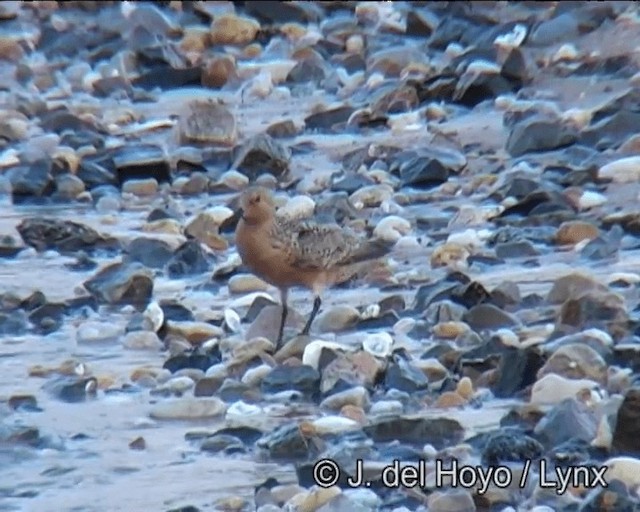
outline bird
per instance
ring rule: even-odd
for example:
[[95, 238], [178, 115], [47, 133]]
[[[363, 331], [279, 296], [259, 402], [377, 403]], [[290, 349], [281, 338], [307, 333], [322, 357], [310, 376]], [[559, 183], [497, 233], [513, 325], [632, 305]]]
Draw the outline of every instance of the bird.
[[288, 309], [287, 303], [289, 288], [303, 287], [312, 291], [314, 297], [312, 311], [300, 335], [307, 335], [322, 303], [323, 292], [328, 288], [347, 279], [354, 265], [380, 258], [390, 253], [394, 243], [380, 239], [364, 239], [336, 224], [319, 223], [314, 220], [294, 219], [277, 214], [271, 191], [263, 186], [253, 185], [244, 190], [239, 197], [237, 214], [238, 220], [235, 232], [236, 247], [243, 263], [251, 272], [279, 290], [282, 309], [276, 347], [281, 346]]

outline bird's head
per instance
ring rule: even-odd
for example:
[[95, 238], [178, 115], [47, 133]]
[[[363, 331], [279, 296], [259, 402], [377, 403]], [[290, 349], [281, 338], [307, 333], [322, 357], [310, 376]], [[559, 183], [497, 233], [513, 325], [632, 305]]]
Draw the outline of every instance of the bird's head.
[[275, 212], [275, 208], [271, 193], [268, 189], [260, 186], [252, 186], [244, 191], [240, 197], [239, 204], [240, 214], [245, 223], [252, 225], [257, 225], [265, 222], [272, 218]]

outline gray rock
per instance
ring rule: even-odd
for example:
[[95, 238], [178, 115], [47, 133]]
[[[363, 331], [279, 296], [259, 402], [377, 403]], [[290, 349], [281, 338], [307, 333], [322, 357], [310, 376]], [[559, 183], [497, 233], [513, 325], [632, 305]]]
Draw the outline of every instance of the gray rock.
[[146, 305], [152, 296], [153, 288], [153, 277], [151, 271], [139, 263], [116, 263], [108, 266], [99, 271], [96, 275], [84, 283], [85, 288], [100, 301], [112, 304], [123, 304]]

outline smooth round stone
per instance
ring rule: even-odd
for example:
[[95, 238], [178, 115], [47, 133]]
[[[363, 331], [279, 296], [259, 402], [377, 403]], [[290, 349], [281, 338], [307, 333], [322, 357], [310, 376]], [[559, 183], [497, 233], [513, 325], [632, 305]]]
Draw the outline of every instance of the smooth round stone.
[[56, 189], [59, 194], [66, 198], [75, 198], [85, 191], [85, 185], [80, 178], [72, 174], [66, 174], [56, 177]]
[[217, 44], [244, 45], [252, 42], [260, 29], [260, 24], [253, 19], [229, 13], [225, 13], [215, 18], [210, 27], [210, 42], [215, 45]]
[[123, 340], [123, 346], [128, 349], [141, 350], [163, 350], [164, 345], [155, 332], [149, 331], [134, 331], [126, 334]]
[[369, 412], [370, 416], [398, 416], [402, 414], [404, 409], [403, 405], [400, 401], [394, 400], [382, 400], [372, 404]]
[[555, 235], [554, 240], [557, 244], [569, 244], [574, 245], [585, 240], [591, 240], [599, 236], [600, 232], [598, 228], [592, 224], [581, 221], [568, 221], [561, 224]]
[[621, 456], [611, 458], [605, 461], [603, 465], [608, 467], [605, 478], [609, 482], [615, 479], [624, 482], [629, 489], [637, 490], [640, 486], [640, 459], [632, 457]]
[[164, 420], [177, 419], [192, 420], [210, 418], [215, 417], [225, 413], [226, 409], [226, 404], [221, 400], [215, 397], [207, 398], [184, 398], [171, 400], [159, 403], [152, 407], [150, 414], [151, 418]]
[[386, 332], [376, 332], [368, 335], [362, 342], [362, 346], [365, 351], [377, 357], [384, 358], [388, 357], [391, 354], [394, 342], [392, 336]]
[[245, 175], [235, 170], [229, 170], [221, 175], [219, 181], [223, 184], [229, 188], [233, 190], [240, 190], [248, 186], [249, 182], [249, 178]]
[[432, 268], [444, 267], [447, 266], [456, 269], [464, 269], [468, 266], [467, 261], [470, 255], [469, 250], [464, 246], [453, 243], [446, 243], [435, 248], [430, 257], [430, 264]]
[[316, 511], [341, 494], [341, 490], [339, 486], [334, 486], [326, 488], [314, 487], [307, 491], [306, 490], [292, 497], [285, 505], [285, 510], [308, 511]]
[[632, 156], [613, 161], [605, 165], [599, 169], [598, 177], [602, 179], [610, 179], [614, 182], [621, 183], [637, 183], [640, 179], [640, 156]]
[[586, 390], [593, 397], [595, 391], [599, 389], [598, 383], [592, 380], [586, 379], [570, 379], [554, 374], [548, 374], [537, 381], [532, 388], [530, 402], [533, 404], [557, 404], [568, 398], [575, 398]]
[[155, 195], [158, 191], [158, 181], [154, 178], [148, 178], [146, 179], [134, 179], [125, 181], [122, 186], [122, 192], [129, 193], [142, 197], [143, 196], [150, 196]]
[[435, 403], [435, 407], [440, 408], [451, 408], [460, 407], [466, 404], [466, 399], [456, 392], [446, 391], [440, 395]]
[[278, 209], [278, 213], [292, 219], [302, 219], [307, 218], [313, 215], [316, 205], [315, 201], [308, 196], [301, 195], [290, 198], [284, 206]]
[[403, 235], [407, 235], [411, 229], [411, 223], [407, 220], [401, 217], [393, 215], [390, 215], [380, 220], [374, 229], [373, 235], [378, 238], [389, 241], [394, 242], [398, 241]]
[[360, 314], [356, 308], [346, 305], [339, 305], [333, 307], [319, 316], [315, 323], [315, 326], [318, 331], [323, 333], [330, 332], [338, 332], [349, 328], [355, 325], [360, 318]]
[[266, 364], [263, 364], [256, 367], [250, 369], [246, 371], [241, 380], [241, 382], [251, 387], [258, 387], [261, 383], [265, 376], [271, 372], [272, 367]]
[[180, 376], [178, 377], [174, 377], [168, 380], [162, 386], [157, 389], [164, 390], [173, 392], [178, 393], [183, 393], [195, 387], [195, 381], [189, 377], [185, 376]]
[[393, 195], [393, 189], [390, 185], [382, 184], [376, 184], [363, 187], [351, 194], [350, 199], [351, 202], [356, 208], [361, 209], [364, 207], [378, 207], [383, 201], [387, 201], [391, 199]]
[[112, 323], [89, 321], [79, 326], [76, 332], [76, 339], [78, 343], [95, 343], [116, 341], [124, 333], [124, 328]]
[[230, 293], [238, 293], [236, 294], [260, 291], [266, 291], [269, 287], [268, 283], [267, 283], [253, 274], [236, 274], [230, 278], [228, 284]]
[[120, 197], [113, 195], [106, 195], [99, 198], [96, 203], [95, 208], [98, 213], [109, 213], [119, 211], [121, 207], [121, 201]]
[[320, 404], [321, 408], [325, 408], [333, 410], [340, 410], [346, 405], [356, 406], [362, 409], [368, 409], [370, 405], [370, 399], [368, 390], [362, 386], [358, 386], [333, 394], [325, 398]]
[[204, 322], [186, 321], [181, 322], [167, 321], [167, 332], [173, 334], [183, 337], [192, 344], [198, 344], [209, 340], [213, 338], [220, 338], [224, 333], [220, 327], [210, 324]]
[[465, 334], [471, 330], [471, 329], [467, 323], [459, 321], [449, 321], [447, 322], [441, 322], [433, 326], [433, 334], [441, 338], [450, 339], [454, 339], [461, 335]]
[[246, 403], [242, 401], [237, 401], [228, 407], [226, 414], [226, 420], [232, 419], [236, 420], [250, 416], [259, 416], [265, 414], [262, 408], [256, 405]]
[[154, 233], [165, 234], [178, 235], [182, 234], [182, 226], [177, 220], [173, 219], [161, 219], [146, 223], [141, 228], [143, 232], [148, 233]]

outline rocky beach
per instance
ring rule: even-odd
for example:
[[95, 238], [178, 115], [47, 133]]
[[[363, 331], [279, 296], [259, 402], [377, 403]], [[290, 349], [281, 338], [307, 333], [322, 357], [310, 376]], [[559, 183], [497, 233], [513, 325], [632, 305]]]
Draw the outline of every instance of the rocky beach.
[[[199, 512], [373, 512], [640, 512], [640, 6], [633, 2], [101, 2], [0, 2], [0, 512]], [[339, 224], [362, 238], [380, 238], [394, 247], [385, 258], [366, 264], [326, 293], [309, 335], [299, 335], [314, 304], [309, 290], [291, 290], [283, 344], [276, 346], [281, 311], [279, 291], [245, 268], [235, 243], [239, 194], [254, 183], [272, 190], [279, 215]]]

